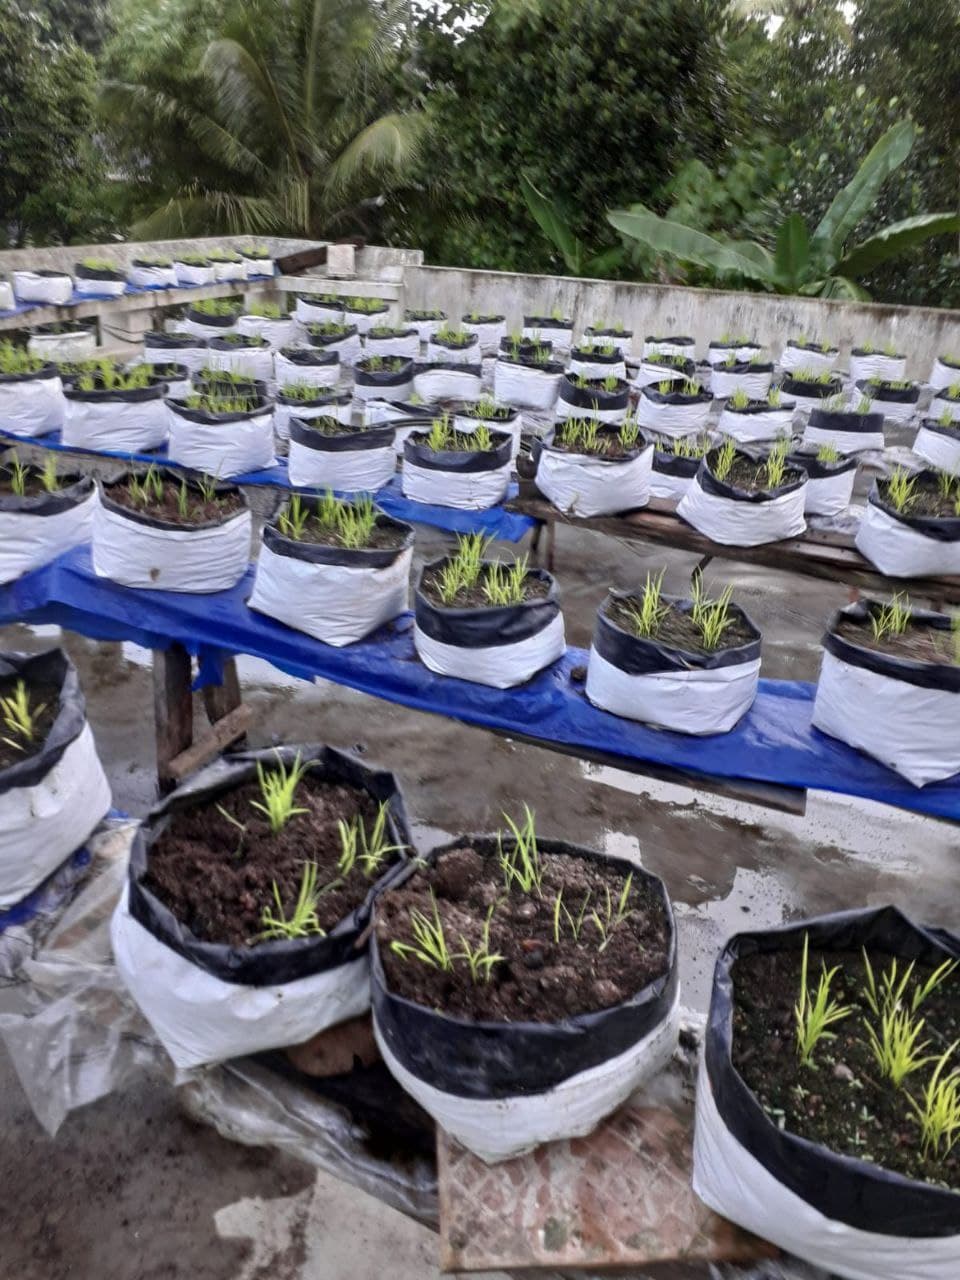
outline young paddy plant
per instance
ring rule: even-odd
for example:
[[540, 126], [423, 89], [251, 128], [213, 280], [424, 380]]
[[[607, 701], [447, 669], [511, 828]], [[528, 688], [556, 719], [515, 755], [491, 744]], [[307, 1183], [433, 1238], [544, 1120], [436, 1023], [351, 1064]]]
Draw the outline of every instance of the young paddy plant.
[[31, 356], [25, 348], [15, 346], [10, 340], [0, 341], [0, 374], [7, 375], [23, 375], [37, 372], [43, 368], [44, 362], [41, 358]]
[[41, 482], [45, 491], [49, 493], [53, 493], [58, 492], [61, 488], [58, 475], [56, 459], [53, 454], [48, 454], [45, 460], [41, 473]]
[[782, 485], [786, 471], [786, 462], [789, 442], [785, 439], [776, 443], [770, 450], [763, 468], [767, 486], [772, 489], [776, 489]]
[[924, 1052], [930, 1047], [930, 1040], [920, 1040], [925, 1024], [924, 1019], [914, 1017], [909, 1010], [895, 1007], [883, 1009], [879, 1022], [879, 1031], [871, 1022], [864, 1020], [864, 1028], [869, 1046], [882, 1076], [888, 1079], [896, 1088], [900, 1088], [909, 1076], [935, 1060]]
[[702, 573], [699, 569], [693, 574], [691, 594], [692, 605], [691, 616], [693, 623], [699, 631], [704, 649], [713, 650], [719, 647], [725, 632], [733, 622], [730, 612], [733, 587], [728, 585], [717, 599], [712, 600], [707, 597]]
[[250, 802], [252, 807], [266, 816], [272, 834], [277, 835], [295, 816], [309, 812], [307, 808], [295, 805], [295, 795], [297, 788], [309, 769], [309, 765], [301, 762], [299, 751], [289, 769], [278, 753], [276, 763], [270, 767], [269, 772], [264, 769], [262, 763], [258, 761], [256, 770], [262, 800]]
[[844, 1006], [831, 997], [831, 986], [839, 970], [839, 965], [828, 970], [824, 961], [816, 993], [812, 994], [808, 982], [809, 960], [809, 935], [805, 933], [802, 959], [800, 993], [794, 1011], [796, 1046], [801, 1065], [810, 1068], [814, 1067], [814, 1052], [821, 1041], [835, 1039], [835, 1034], [828, 1029], [846, 1018], [855, 1011], [852, 1006]]
[[955, 1062], [951, 1070], [950, 1064], [960, 1041], [955, 1041], [936, 1061], [936, 1065], [919, 1102], [907, 1092], [907, 1102], [919, 1125], [923, 1155], [927, 1158], [934, 1157], [941, 1158], [949, 1156], [960, 1137], [960, 1069]]
[[466, 961], [472, 982], [476, 985], [489, 982], [492, 971], [496, 965], [503, 962], [506, 957], [490, 951], [490, 931], [493, 915], [497, 905], [495, 901], [489, 907], [482, 930], [480, 942], [472, 947], [464, 935], [460, 934], [461, 950], [455, 958]]
[[304, 506], [301, 496], [297, 494], [293, 494], [284, 509], [280, 512], [277, 523], [280, 532], [286, 537], [299, 542], [304, 538], [310, 519], [310, 511]]
[[619, 897], [615, 902], [608, 885], [604, 885], [605, 901], [603, 912], [595, 909], [590, 912], [589, 919], [600, 935], [601, 941], [598, 952], [602, 954], [613, 939], [615, 933], [633, 912], [628, 906], [629, 898], [632, 888], [633, 875], [632, 871], [627, 877]]
[[729, 407], [738, 410], [746, 409], [749, 405], [751, 399], [749, 394], [743, 387], [737, 387], [729, 398], [728, 403]]
[[446, 560], [440, 571], [439, 578], [439, 586], [441, 598], [445, 604], [450, 604], [461, 591], [469, 591], [477, 585], [483, 568], [483, 559], [493, 540], [478, 533], [459, 536], [457, 553]]
[[832, 445], [828, 443], [824, 443], [819, 446], [816, 456], [817, 461], [828, 464], [839, 462], [842, 456], [839, 451]]
[[874, 640], [880, 643], [885, 637], [903, 635], [909, 626], [912, 616], [909, 597], [901, 593], [896, 593], [886, 605], [871, 613], [870, 622]]
[[722, 446], [718, 449], [712, 469], [718, 481], [724, 481], [729, 474], [736, 457], [736, 442], [732, 439], [727, 439]]
[[627, 609], [635, 635], [642, 639], [654, 638], [658, 633], [669, 612], [669, 606], [662, 602], [662, 584], [665, 570], [654, 578], [648, 570], [644, 587], [640, 596], [639, 606], [631, 604]]
[[448, 945], [435, 894], [431, 887], [432, 919], [417, 909], [410, 909], [409, 920], [413, 941], [409, 943], [392, 940], [390, 946], [391, 951], [403, 960], [412, 959], [429, 967], [445, 972], [452, 971], [454, 964], [454, 957]]
[[357, 814], [349, 823], [341, 819], [338, 823], [338, 830], [341, 843], [341, 852], [338, 862], [338, 872], [342, 878], [348, 877], [358, 864], [365, 878], [372, 879], [381, 872], [390, 856], [403, 851], [405, 846], [388, 843], [387, 834], [389, 805], [381, 801], [373, 825], [368, 833], [361, 815]]
[[640, 441], [640, 428], [635, 417], [629, 416], [620, 427], [618, 434], [619, 441], [624, 450], [629, 450], [635, 448]]
[[9, 462], [10, 477], [10, 487], [13, 494], [18, 497], [24, 497], [26, 492], [26, 486], [29, 472], [29, 468], [20, 461], [18, 457], [14, 457]]
[[2, 741], [14, 751], [22, 752], [35, 742], [38, 732], [38, 719], [46, 708], [46, 704], [31, 705], [31, 699], [25, 680], [18, 679], [12, 693], [0, 698], [0, 723], [5, 731]]
[[525, 555], [508, 567], [498, 563], [488, 566], [483, 582], [483, 593], [488, 603], [494, 606], [509, 606], [521, 604], [524, 600], [529, 557]]
[[273, 882], [272, 889], [275, 911], [269, 907], [264, 908], [261, 918], [261, 929], [260, 940], [291, 940], [312, 936], [325, 936], [325, 930], [320, 926], [317, 909], [321, 896], [333, 886], [318, 886], [318, 868], [315, 862], [305, 862], [297, 899], [291, 915], [287, 918], [277, 882]]
[[508, 850], [504, 846], [504, 832], [498, 832], [498, 861], [504, 876], [506, 888], [508, 892], [515, 886], [524, 894], [536, 893], [539, 898], [542, 891], [543, 870], [537, 842], [534, 812], [525, 803], [522, 826], [505, 813], [501, 814], [508, 825], [513, 841], [513, 848]]
[[563, 900], [563, 889], [561, 888], [555, 897], [553, 912], [553, 934], [555, 943], [559, 945], [562, 936], [563, 922], [565, 921], [574, 942], [579, 942], [587, 917], [587, 913], [592, 897], [592, 892], [588, 890], [576, 916], [569, 910]]
[[376, 525], [377, 513], [372, 497], [367, 495], [357, 498], [351, 503], [341, 503], [337, 520], [340, 539], [345, 548], [356, 549], [366, 546]]

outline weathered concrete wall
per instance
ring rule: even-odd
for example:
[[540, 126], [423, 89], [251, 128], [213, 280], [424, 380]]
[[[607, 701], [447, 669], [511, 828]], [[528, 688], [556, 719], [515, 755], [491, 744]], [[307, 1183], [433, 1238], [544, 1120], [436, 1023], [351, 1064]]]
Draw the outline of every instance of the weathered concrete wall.
[[519, 327], [524, 313], [550, 314], [555, 308], [572, 317], [578, 333], [591, 323], [620, 321], [633, 332], [637, 353], [645, 334], [686, 333], [696, 338], [699, 352], [724, 333], [741, 332], [755, 336], [777, 357], [787, 339], [804, 335], [840, 345], [842, 367], [852, 344], [868, 341], [879, 347], [892, 343], [909, 356], [908, 373], [913, 378], [926, 379], [937, 354], [960, 353], [960, 311], [895, 306], [676, 287], [423, 266], [404, 269], [404, 307], [439, 307], [454, 318], [471, 311], [505, 314], [511, 328]]

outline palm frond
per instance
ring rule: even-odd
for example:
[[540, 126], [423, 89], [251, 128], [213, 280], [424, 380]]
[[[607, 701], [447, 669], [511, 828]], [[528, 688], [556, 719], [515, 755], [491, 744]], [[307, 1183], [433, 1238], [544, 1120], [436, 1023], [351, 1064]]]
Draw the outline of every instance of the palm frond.
[[271, 198], [243, 196], [228, 192], [202, 190], [192, 186], [171, 199], [135, 224], [131, 230], [135, 238], [144, 240], [174, 238], [208, 233], [241, 234], [260, 234], [284, 229], [276, 202]]
[[393, 173], [398, 174], [413, 162], [419, 152], [427, 121], [425, 114], [421, 112], [389, 113], [370, 123], [353, 137], [331, 163], [324, 182], [324, 188], [328, 196], [334, 196], [345, 189], [361, 175]]
[[278, 87], [268, 67], [234, 38], [218, 38], [208, 45], [202, 61], [202, 70], [216, 86], [218, 107], [231, 134], [263, 135], [265, 123], [269, 125], [275, 136], [275, 145], [282, 146], [288, 160], [299, 165], [299, 156], [294, 133]]

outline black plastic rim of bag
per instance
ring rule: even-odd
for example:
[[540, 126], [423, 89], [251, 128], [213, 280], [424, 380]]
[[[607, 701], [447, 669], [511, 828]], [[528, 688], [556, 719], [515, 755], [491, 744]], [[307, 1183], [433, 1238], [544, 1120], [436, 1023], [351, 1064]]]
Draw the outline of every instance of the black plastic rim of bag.
[[[60, 488], [51, 493], [46, 492], [22, 497], [12, 493], [0, 495], [0, 512], [21, 514], [42, 517], [54, 516], [70, 510], [88, 500], [94, 490], [94, 481], [92, 477], [74, 474], [58, 476]], [[0, 477], [6, 478], [10, 476], [10, 469], [0, 463]]]
[[728, 399], [724, 406], [724, 412], [745, 416], [761, 416], [767, 414], [777, 414], [785, 412], [792, 414], [797, 404], [793, 401], [782, 402], [778, 405], [771, 405], [768, 400], [752, 400], [745, 406], [738, 406], [731, 404]]
[[[414, 544], [415, 531], [410, 525], [393, 519], [377, 509], [376, 527], [395, 529], [403, 533], [403, 542], [393, 548], [348, 548], [304, 542], [286, 537], [273, 522], [268, 524], [263, 529], [263, 545], [276, 554], [311, 564], [372, 569], [386, 569]], [[301, 505], [315, 514], [321, 500], [315, 496], [302, 496]]]
[[493, 430], [490, 433], [494, 447], [488, 451], [472, 450], [434, 450], [419, 441], [427, 437], [429, 431], [416, 431], [409, 434], [404, 442], [404, 461], [427, 470], [463, 474], [480, 473], [497, 470], [510, 465], [513, 440], [512, 434]]
[[199, 311], [192, 306], [187, 309], [186, 318], [193, 322], [213, 329], [230, 327], [236, 323], [240, 313], [239, 308], [227, 314], [215, 314]]
[[447, 339], [437, 334], [435, 334], [430, 337], [429, 341], [432, 346], [436, 346], [450, 350], [462, 351], [470, 350], [478, 345], [479, 339], [476, 334], [467, 334], [468, 341]]
[[271, 261], [273, 256], [271, 250], [262, 251], [258, 251], [254, 249], [241, 247], [237, 251], [243, 258], [247, 258], [254, 261], [267, 262]]
[[849, 457], [842, 457], [836, 461], [819, 460], [815, 452], [808, 453], [800, 449], [795, 449], [787, 454], [786, 460], [790, 465], [802, 468], [810, 480], [822, 480], [857, 469], [859, 465], [859, 460], [856, 455]]
[[400, 339], [413, 337], [418, 338], [418, 333], [416, 329], [411, 327], [391, 327], [386, 334], [377, 334], [373, 329], [369, 330], [365, 336], [366, 343], [376, 345], [377, 343], [395, 341]]
[[595, 407], [599, 410], [611, 410], [624, 409], [629, 406], [630, 386], [626, 380], [618, 379], [616, 389], [608, 392], [601, 386], [594, 385], [584, 388], [579, 387], [567, 374], [561, 381], [559, 395], [562, 401], [577, 408], [590, 409]]
[[664, 359], [658, 359], [652, 354], [641, 358], [641, 367], [652, 370], [664, 370], [666, 374], [676, 379], [693, 379], [696, 374], [696, 365], [693, 360], [680, 357], [668, 357]]
[[943, 355], [939, 355], [937, 358], [939, 362], [947, 367], [956, 369], [960, 372], [960, 358], [953, 358]]
[[268, 399], [266, 381], [248, 378], [237, 382], [227, 371], [220, 371], [220, 376], [216, 376], [218, 371], [210, 371], [210, 376], [194, 375], [192, 382], [194, 390], [200, 393], [217, 393], [256, 397], [264, 401]]
[[356, 325], [344, 326], [344, 333], [324, 334], [315, 333], [308, 327], [306, 335], [306, 340], [309, 345], [324, 348], [343, 343], [358, 336], [358, 330]]
[[659, 474], [666, 475], [681, 479], [693, 479], [696, 475], [702, 459], [698, 456], [693, 457], [675, 454], [671, 451], [655, 447], [653, 459], [653, 470]]
[[[871, 489], [868, 500], [870, 504], [877, 507], [894, 520], [922, 535], [938, 542], [953, 543], [960, 541], [960, 516], [933, 517], [929, 516], [913, 516], [897, 511], [894, 506], [883, 499], [880, 495], [878, 482], [875, 480]], [[913, 474], [918, 477], [929, 477], [936, 474], [928, 469]]]
[[161, 349], [180, 349], [199, 348], [204, 349], [208, 347], [208, 339], [197, 337], [193, 335], [176, 333], [168, 333], [156, 331], [144, 334], [144, 348], [155, 347]]
[[834, 411], [816, 408], [811, 410], [808, 422], [810, 428], [834, 432], [882, 435], [884, 427], [884, 417], [882, 413], [873, 412], [865, 414], [860, 414], [853, 411]]
[[809, 399], [828, 399], [842, 391], [842, 383], [839, 377], [831, 378], [828, 383], [803, 381], [787, 374], [783, 378], [781, 384], [782, 392], [789, 395], [799, 396]]
[[[395, 994], [388, 989], [374, 929], [371, 939], [372, 1002], [377, 1028], [393, 1056], [414, 1076], [447, 1094], [463, 1098], [494, 1099], [542, 1093], [587, 1070], [624, 1053], [654, 1031], [669, 1016], [678, 988], [677, 941], [673, 907], [663, 883], [657, 876], [622, 859], [608, 858], [566, 841], [539, 839], [540, 853], [565, 855], [598, 863], [648, 885], [662, 900], [669, 931], [666, 972], [624, 1002], [602, 1010], [573, 1016], [551, 1023], [473, 1021], [448, 1015]], [[468, 845], [485, 857], [496, 857], [497, 841], [494, 836], [463, 836], [427, 856], [431, 864], [448, 851]], [[411, 865], [397, 881], [398, 886], [418, 870]]]
[[148, 361], [143, 361], [153, 371], [150, 377], [160, 382], [181, 381], [187, 381], [190, 377], [189, 369], [184, 365], [177, 363]]
[[598, 351], [588, 351], [578, 347], [574, 347], [571, 352], [571, 360], [578, 360], [584, 363], [616, 365], [624, 363], [624, 354], [621, 348], [617, 347], [609, 355]]
[[538, 341], [532, 338], [521, 338], [515, 342], [510, 336], [504, 336], [500, 338], [499, 349], [503, 356], [509, 356], [516, 347], [520, 356], [526, 353], [538, 351], [552, 352], [553, 344], [551, 340]]
[[[709, 495], [734, 501], [761, 504], [794, 492], [806, 484], [808, 478], [806, 472], [795, 466], [788, 469], [799, 477], [773, 489], [750, 491], [744, 490], [719, 479], [712, 473], [709, 454], [702, 459], [695, 479], [703, 491]], [[754, 463], [760, 460], [739, 449], [737, 455], [746, 457]]]
[[0, 385], [8, 385], [21, 382], [40, 381], [50, 380], [60, 376], [57, 366], [51, 362], [47, 362], [39, 369], [33, 372], [25, 372], [6, 374], [0, 374]]
[[[762, 634], [743, 609], [731, 602], [729, 609], [731, 616], [748, 627], [753, 637], [748, 641], [709, 652], [692, 651], [668, 645], [653, 638], [641, 638], [628, 632], [606, 615], [612, 602], [634, 596], [636, 592], [611, 590], [597, 613], [592, 647], [608, 662], [631, 677], [695, 670], [714, 670], [760, 660]], [[692, 601], [678, 597], [664, 596], [662, 600], [686, 615], [692, 611]]]
[[560, 612], [557, 584], [552, 575], [541, 569], [530, 569], [527, 576], [548, 584], [549, 590], [546, 596], [534, 599], [527, 599], [518, 604], [501, 606], [485, 605], [470, 607], [444, 606], [433, 603], [423, 592], [422, 586], [425, 575], [438, 569], [448, 558], [443, 557], [423, 566], [417, 579], [414, 595], [415, 621], [420, 630], [432, 640], [462, 649], [501, 647], [522, 642], [538, 634], [551, 624]]
[[162, 261], [144, 257], [133, 257], [131, 260], [131, 266], [159, 270], [170, 270], [173, 266], [173, 258], [168, 258]]
[[[653, 335], [645, 335], [644, 343], [667, 344], [682, 346], [695, 347], [695, 340], [692, 336], [686, 335], [669, 335], [665, 336]], [[602, 330], [598, 332], [607, 332]]]
[[463, 314], [461, 317], [461, 324], [484, 324], [484, 325], [501, 323], [505, 321], [505, 316], [498, 314], [487, 314], [479, 315]]
[[23, 269], [19, 271], [15, 270], [13, 275], [20, 274], [24, 274], [51, 279], [62, 279], [71, 280], [71, 276], [67, 272], [57, 269], [53, 269], [31, 268], [33, 269]]
[[447, 314], [439, 310], [427, 310], [405, 309], [404, 314], [404, 321], [424, 323], [433, 321], [440, 322], [447, 319]]
[[[586, 458], [592, 463], [599, 463], [611, 466], [618, 466], [633, 462], [642, 454], [645, 449], [653, 447], [646, 433], [639, 432], [637, 444], [613, 458], [599, 453], [580, 453], [555, 445], [556, 426], [550, 430], [545, 438], [534, 440], [532, 453], [536, 464], [539, 465], [540, 458], [544, 452], [550, 452], [558, 457], [571, 459]], [[598, 432], [599, 439], [609, 438], [617, 433], [608, 429]]]
[[325, 391], [321, 388], [317, 388], [317, 394], [308, 400], [290, 396], [278, 389], [275, 402], [293, 408], [311, 408], [328, 407], [332, 405], [341, 407], [352, 403], [352, 397], [350, 392]]
[[494, 417], [487, 414], [473, 413], [469, 410], [478, 408], [482, 402], [478, 401], [462, 401], [452, 405], [452, 412], [455, 417], [465, 417], [477, 422], [496, 423], [504, 427], [515, 424], [521, 417], [520, 410], [508, 405], [494, 404]]
[[886, 381], [860, 380], [856, 382], [856, 388], [873, 402], [905, 403], [914, 404], [918, 403], [920, 392], [919, 386], [915, 385], [905, 388], [893, 388]]
[[852, 347], [851, 354], [856, 357], [875, 357], [881, 359], [894, 359], [901, 360], [906, 358], [906, 353], [896, 352], [892, 353], [884, 351], [880, 352], [873, 349], [869, 350], [857, 347]]
[[178, 258], [175, 254], [173, 260], [175, 266], [178, 265], [194, 269], [209, 269], [213, 264], [211, 259], [200, 255], [189, 255], [193, 258], [203, 258], [199, 260], [188, 261], [184, 258]]
[[641, 389], [641, 396], [656, 405], [665, 406], [689, 406], [697, 404], [711, 404], [713, 399], [712, 393], [703, 389], [694, 395], [688, 395], [682, 392], [674, 391], [663, 393], [656, 389], [655, 385], [651, 384]]
[[340, 364], [338, 352], [312, 351], [303, 348], [283, 347], [278, 353], [291, 363], [307, 367], [328, 367]]
[[858, 955], [864, 946], [900, 959], [938, 965], [947, 959], [960, 957], [960, 940], [945, 931], [917, 927], [894, 906], [829, 914], [767, 931], [734, 935], [721, 953], [715, 971], [705, 1045], [705, 1068], [719, 1115], [728, 1132], [776, 1180], [828, 1219], [880, 1235], [928, 1239], [955, 1236], [958, 1229], [958, 1194], [912, 1180], [874, 1164], [838, 1153], [776, 1127], [732, 1064], [734, 993], [733, 968], [738, 957], [802, 949], [804, 937], [809, 936], [811, 947], [831, 951], [850, 951]]
[[93, 268], [85, 266], [79, 262], [74, 266], [74, 278], [115, 282], [125, 282], [125, 272], [119, 268]]
[[552, 317], [533, 315], [524, 315], [524, 327], [533, 328], [563, 330], [573, 330], [573, 319], [565, 318], [559, 319]]
[[794, 339], [788, 339], [785, 345], [790, 348], [806, 352], [823, 356], [834, 356], [839, 354], [839, 347], [829, 347], [825, 352], [821, 344], [812, 342], [806, 342]]
[[949, 387], [945, 387], [935, 391], [934, 395], [932, 398], [933, 401], [942, 400], [950, 404], [960, 404], [960, 393], [951, 396]]
[[[187, 524], [163, 519], [144, 511], [139, 511], [118, 502], [111, 495], [111, 491], [128, 484], [131, 478], [141, 478], [135, 472], [124, 472], [109, 481], [98, 477], [96, 481], [101, 504], [105, 509], [135, 524], [162, 531], [189, 533], [224, 527], [248, 515], [249, 503], [242, 489], [228, 482], [217, 482], [214, 486], [215, 496], [220, 497], [235, 495], [242, 499], [242, 507], [218, 519]], [[197, 495], [202, 491], [196, 473], [185, 469], [154, 467], [164, 481], [179, 485], [182, 481]]]
[[354, 314], [377, 315], [382, 314], [389, 311], [391, 304], [387, 301], [380, 300], [376, 307], [362, 307], [352, 306], [345, 298], [343, 306], [343, 310]]
[[557, 376], [565, 374], [565, 365], [561, 362], [556, 361], [538, 362], [522, 355], [516, 358], [501, 353], [497, 357], [497, 363], [509, 365], [522, 370], [527, 374]]
[[236, 334], [229, 337], [212, 337], [209, 341], [209, 349], [224, 351], [241, 351], [247, 349], [263, 350], [269, 348], [269, 342], [261, 336], [255, 335], [244, 335]]
[[735, 352], [742, 349], [758, 350], [762, 350], [762, 344], [754, 339], [748, 339], [744, 341], [726, 341], [718, 340], [709, 342], [707, 347], [711, 350], [721, 350]]
[[[130, 915], [156, 939], [200, 969], [224, 981], [253, 987], [283, 984], [346, 964], [364, 955], [361, 937], [369, 923], [375, 896], [390, 884], [406, 866], [404, 855], [373, 884], [364, 902], [325, 936], [263, 942], [246, 948], [202, 941], [142, 884], [148, 868], [150, 847], [167, 824], [168, 814], [221, 795], [255, 779], [257, 761], [266, 766], [276, 762], [278, 753], [287, 765], [292, 764], [298, 752], [293, 746], [233, 755], [213, 777], [213, 770], [205, 770], [153, 808], [133, 838], [128, 877]], [[366, 766], [351, 755], [326, 746], [307, 745], [299, 748], [301, 761], [315, 763], [314, 776], [366, 790], [377, 802], [389, 802], [388, 842], [413, 847], [400, 790], [393, 773]]]
[[86, 391], [79, 390], [74, 384], [68, 382], [64, 387], [64, 394], [68, 400], [103, 404], [118, 403], [142, 403], [165, 398], [167, 392], [166, 381], [158, 378], [147, 386], [124, 390], [103, 388]]
[[359, 385], [388, 387], [401, 386], [411, 382], [413, 375], [413, 360], [409, 358], [397, 357], [386, 357], [392, 360], [398, 360], [402, 361], [400, 369], [376, 370], [370, 370], [363, 367], [366, 361], [358, 361], [354, 367], [354, 382]]
[[21, 678], [30, 686], [34, 684], [48, 684], [57, 686], [59, 690], [57, 715], [42, 745], [31, 754], [0, 771], [0, 796], [16, 789], [37, 786], [59, 762], [67, 748], [78, 738], [85, 725], [85, 701], [74, 665], [62, 649], [55, 648], [32, 655], [14, 652], [0, 652], [0, 678]]
[[921, 426], [928, 431], [940, 435], [949, 440], [956, 443], [960, 443], [960, 421], [955, 422], [951, 425], [947, 426], [934, 419], [926, 418], [921, 421]]
[[724, 373], [741, 376], [753, 373], [772, 373], [775, 365], [771, 362], [757, 363], [751, 361], [740, 361], [730, 365], [725, 364], [713, 366], [713, 373]]
[[[917, 687], [949, 692], [960, 693], [960, 667], [947, 661], [943, 663], [920, 662], [861, 646], [836, 632], [843, 619], [864, 622], [878, 613], [882, 606], [875, 601], [860, 601], [837, 612], [831, 619], [822, 642], [825, 650], [846, 663]], [[911, 617], [913, 621], [931, 629], [944, 632], [949, 638], [952, 628], [952, 620], [948, 615], [919, 609], [911, 609]]]
[[602, 337], [616, 339], [620, 339], [625, 342], [631, 340], [633, 336], [633, 331], [625, 329], [618, 329], [611, 327], [600, 327], [588, 326], [585, 330], [585, 336], [592, 337]]
[[[326, 436], [311, 424], [325, 420], [323, 415], [304, 420], [291, 413], [289, 428], [291, 441], [316, 452], [344, 453], [363, 452], [393, 447], [395, 428], [393, 423], [364, 427], [349, 427], [341, 434]], [[347, 424], [337, 423], [343, 429]]]
[[416, 362], [413, 371], [415, 376], [432, 372], [439, 372], [467, 376], [473, 381], [479, 382], [482, 378], [482, 369], [481, 364], [466, 363], [445, 361], [429, 361], [425, 362]]
[[180, 418], [199, 425], [225, 425], [272, 414], [272, 407], [269, 401], [260, 398], [259, 403], [251, 409], [219, 412], [189, 408], [184, 401], [172, 398], [166, 400], [167, 407]]

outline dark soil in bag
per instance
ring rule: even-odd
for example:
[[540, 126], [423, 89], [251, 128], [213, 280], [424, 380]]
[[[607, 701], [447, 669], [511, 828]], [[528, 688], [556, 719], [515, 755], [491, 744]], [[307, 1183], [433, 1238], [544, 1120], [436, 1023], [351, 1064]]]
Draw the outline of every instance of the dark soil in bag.
[[[723, 632], [720, 644], [714, 649], [704, 649], [700, 630], [694, 625], [691, 614], [668, 604], [667, 611], [653, 640], [663, 646], [688, 652], [714, 653], [748, 644], [755, 640], [755, 632], [745, 618], [731, 609], [730, 622]], [[642, 602], [641, 597], [614, 596], [606, 605], [604, 611], [609, 619], [632, 636], [636, 633], [629, 606], [639, 609]]]
[[[0, 771], [30, 759], [41, 751], [59, 713], [61, 689], [57, 684], [25, 682], [30, 708], [33, 714], [34, 734], [32, 741], [26, 741], [11, 731], [4, 721], [0, 718]], [[0, 698], [14, 697], [21, 676], [0, 677]]]

